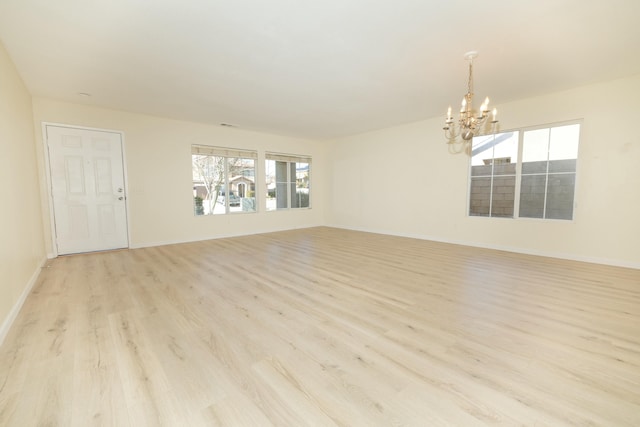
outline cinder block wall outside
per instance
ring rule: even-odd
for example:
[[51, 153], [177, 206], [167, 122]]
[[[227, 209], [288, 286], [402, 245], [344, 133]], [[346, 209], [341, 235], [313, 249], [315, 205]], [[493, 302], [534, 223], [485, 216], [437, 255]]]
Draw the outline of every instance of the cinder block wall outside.
[[[571, 219], [573, 214], [573, 208], [575, 181], [576, 159], [548, 161], [548, 174], [547, 173], [547, 161], [523, 163], [520, 191], [519, 216], [533, 218]], [[516, 181], [516, 163], [496, 164], [493, 170], [493, 192], [491, 175], [492, 164], [472, 166], [471, 174], [469, 216], [478, 216], [513, 217]], [[547, 193], [545, 207], [545, 192]]]

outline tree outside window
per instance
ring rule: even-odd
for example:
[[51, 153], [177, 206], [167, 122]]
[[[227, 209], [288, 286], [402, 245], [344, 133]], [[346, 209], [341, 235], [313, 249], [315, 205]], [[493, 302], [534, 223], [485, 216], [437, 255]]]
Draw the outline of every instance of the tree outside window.
[[192, 146], [192, 164], [194, 199], [194, 215], [210, 215], [225, 214], [237, 212], [256, 212], [255, 195], [255, 161], [257, 157], [257, 153], [249, 151], [203, 146]]

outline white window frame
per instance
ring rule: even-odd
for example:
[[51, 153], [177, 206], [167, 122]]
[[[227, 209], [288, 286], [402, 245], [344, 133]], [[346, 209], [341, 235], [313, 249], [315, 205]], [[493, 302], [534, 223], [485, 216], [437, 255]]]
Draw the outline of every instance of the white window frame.
[[[217, 157], [221, 157], [226, 159], [233, 158], [246, 159], [254, 161], [254, 197], [255, 201], [259, 200], [258, 196], [259, 194], [256, 181], [258, 173], [258, 154], [256, 150], [251, 150], [194, 144], [191, 147], [191, 160], [193, 169], [193, 156], [196, 155]], [[230, 186], [229, 177], [228, 162], [224, 161], [224, 181], [223, 185], [225, 190], [224, 212], [199, 215], [195, 212], [195, 193], [194, 196], [194, 216], [221, 216], [231, 214], [249, 214], [258, 212], [258, 204], [254, 203], [254, 210], [246, 211], [232, 211], [231, 208], [228, 195]], [[195, 186], [193, 191], [195, 192]]]
[[[495, 134], [496, 135], [512, 132], [518, 132], [518, 147], [516, 167], [513, 217], [499, 216], [491, 216], [491, 209], [489, 215], [470, 215], [471, 203], [472, 158], [470, 154], [468, 167], [466, 216], [472, 218], [508, 219], [542, 221], [552, 221], [571, 222], [575, 221], [577, 203], [576, 198], [578, 186], [579, 174], [578, 172], [583, 125], [583, 119], [578, 119], [574, 120], [566, 121], [542, 125], [505, 130]], [[576, 159], [576, 163], [575, 180], [573, 188], [573, 200], [572, 219], [545, 218], [546, 212], [542, 218], [532, 217], [524, 217], [520, 216], [520, 202], [522, 178], [522, 160], [524, 145], [524, 136], [526, 132], [544, 129], [551, 129], [557, 127], [569, 126], [572, 125], [579, 125], [578, 148], [578, 153]], [[547, 181], [545, 187], [545, 209], [542, 211], [546, 211], [546, 201], [548, 194], [548, 181], [549, 173], [547, 164], [547, 172], [546, 170]]]
[[[286, 162], [287, 164], [286, 171], [287, 169], [287, 189], [292, 184], [296, 184], [296, 177], [291, 177], [291, 164], [304, 163], [308, 164], [308, 175], [309, 179], [308, 190], [309, 190], [308, 197], [309, 197], [308, 206], [300, 207], [292, 205], [290, 190], [286, 192], [287, 207], [277, 207], [270, 209], [267, 206], [267, 211], [272, 212], [277, 211], [305, 209], [312, 209], [312, 160], [311, 156], [266, 152], [265, 155], [265, 180], [267, 180], [266, 173], [267, 171], [266, 162], [270, 161], [281, 162]], [[265, 197], [268, 197], [268, 188], [266, 191]], [[276, 184], [276, 199], [277, 197], [277, 182]]]

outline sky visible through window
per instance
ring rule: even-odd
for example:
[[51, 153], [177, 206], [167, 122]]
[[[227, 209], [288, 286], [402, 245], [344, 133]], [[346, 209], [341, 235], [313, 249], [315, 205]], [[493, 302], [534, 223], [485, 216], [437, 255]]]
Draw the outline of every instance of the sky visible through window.
[[[523, 162], [576, 159], [578, 155], [579, 132], [580, 124], [569, 125], [535, 130], [524, 131], [523, 155]], [[518, 151], [518, 131], [487, 135], [474, 138], [474, 154], [472, 158], [472, 166], [486, 165], [485, 161], [494, 158], [509, 158], [511, 163], [516, 163]], [[484, 146], [486, 143], [487, 149], [479, 150], [475, 153], [477, 148]], [[501, 141], [494, 145], [492, 143], [493, 139]]]

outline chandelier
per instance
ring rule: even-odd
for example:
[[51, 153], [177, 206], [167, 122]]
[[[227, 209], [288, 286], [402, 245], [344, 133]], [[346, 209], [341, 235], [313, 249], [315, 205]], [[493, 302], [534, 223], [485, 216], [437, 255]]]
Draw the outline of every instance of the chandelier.
[[[473, 61], [478, 55], [478, 51], [470, 51], [463, 56], [469, 63], [469, 68], [468, 89], [462, 100], [459, 119], [455, 122], [452, 115], [452, 111], [450, 105], [448, 109], [444, 127], [445, 137], [449, 140], [448, 143], [453, 143], [459, 135], [465, 141], [469, 141], [480, 132], [481, 128], [486, 124], [490, 113], [489, 106], [489, 98], [487, 97], [482, 104], [478, 113], [474, 111], [472, 103], [474, 94], [473, 91]], [[497, 123], [497, 110], [494, 108], [492, 112], [492, 119], [489, 123], [493, 126]]]

